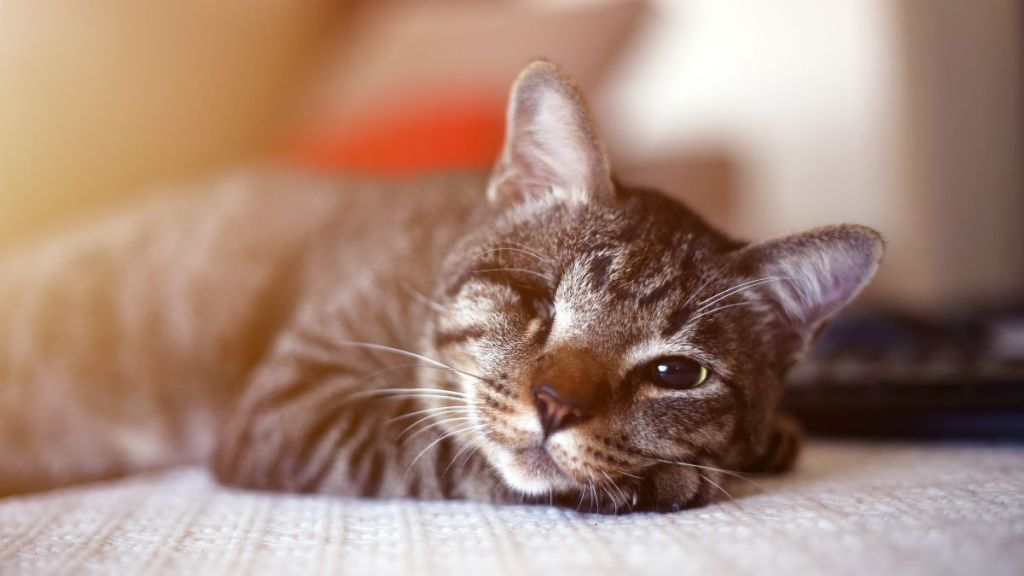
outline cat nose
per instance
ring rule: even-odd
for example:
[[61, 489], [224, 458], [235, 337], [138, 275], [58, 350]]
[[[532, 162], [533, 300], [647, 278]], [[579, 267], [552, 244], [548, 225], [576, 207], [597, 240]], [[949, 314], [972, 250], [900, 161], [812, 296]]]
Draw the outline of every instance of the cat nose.
[[566, 398], [559, 394], [552, 385], [544, 383], [537, 386], [533, 391], [534, 401], [545, 438], [556, 432], [581, 423], [593, 416], [586, 408], [579, 403]]

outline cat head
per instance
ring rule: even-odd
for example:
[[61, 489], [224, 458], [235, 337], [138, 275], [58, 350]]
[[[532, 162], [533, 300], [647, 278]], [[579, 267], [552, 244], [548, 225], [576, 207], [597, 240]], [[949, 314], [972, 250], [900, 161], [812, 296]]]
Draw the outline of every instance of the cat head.
[[536, 62], [523, 72], [512, 89], [505, 146], [486, 191], [484, 223], [461, 241], [448, 257], [437, 296], [441, 304], [430, 330], [430, 351], [443, 361], [474, 376], [460, 377], [458, 385], [471, 399], [469, 417], [450, 429], [480, 450], [506, 485], [525, 495], [585, 501], [601, 509], [674, 508], [706, 501], [722, 477], [716, 469], [751, 469], [765, 459], [784, 373], [804, 353], [825, 321], [855, 296], [873, 275], [882, 254], [882, 242], [875, 231], [854, 225], [828, 227], [765, 242], [742, 243], [717, 232], [680, 203], [656, 192], [628, 188], [613, 181], [608, 158], [581, 93], [562, 71], [548, 62]]

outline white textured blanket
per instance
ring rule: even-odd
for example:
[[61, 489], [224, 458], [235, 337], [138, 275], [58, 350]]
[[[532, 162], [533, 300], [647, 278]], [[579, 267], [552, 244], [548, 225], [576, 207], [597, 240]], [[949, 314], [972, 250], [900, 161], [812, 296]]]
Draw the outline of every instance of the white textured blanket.
[[326, 497], [251, 493], [217, 487], [201, 469], [183, 469], [39, 495], [0, 500], [0, 573], [201, 574], [416, 574], [452, 576], [462, 574], [586, 575], [659, 574], [849, 574], [877, 576], [885, 574], [1024, 574], [1024, 446], [850, 444], [818, 443], [810, 445], [796, 473], [783, 478], [758, 480], [761, 489], [734, 487], [735, 500], [679, 513], [596, 516], [543, 507], [496, 507], [471, 503], [349, 500]]

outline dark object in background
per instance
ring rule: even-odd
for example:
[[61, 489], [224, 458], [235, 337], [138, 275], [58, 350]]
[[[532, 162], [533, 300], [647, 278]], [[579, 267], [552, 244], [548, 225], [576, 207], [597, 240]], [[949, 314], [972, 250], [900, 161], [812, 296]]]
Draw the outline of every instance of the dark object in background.
[[1024, 306], [965, 318], [932, 322], [892, 312], [879, 311], [838, 317], [823, 336], [810, 358], [791, 372], [783, 400], [783, 410], [797, 417], [807, 431], [817, 435], [928, 439], [1024, 439]]

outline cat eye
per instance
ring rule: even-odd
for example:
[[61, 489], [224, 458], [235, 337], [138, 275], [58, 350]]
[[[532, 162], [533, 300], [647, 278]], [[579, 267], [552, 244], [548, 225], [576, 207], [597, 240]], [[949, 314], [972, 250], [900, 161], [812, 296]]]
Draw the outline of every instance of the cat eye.
[[553, 304], [547, 295], [535, 290], [520, 288], [515, 288], [525, 307], [534, 317], [546, 321], [553, 319], [554, 311]]
[[709, 378], [709, 371], [701, 364], [691, 359], [684, 357], [664, 357], [651, 362], [647, 367], [648, 375], [652, 382], [661, 387], [679, 390], [691, 389], [701, 385]]
[[547, 298], [533, 298], [530, 303], [533, 311], [536, 317], [546, 321], [548, 321], [552, 319], [554, 315], [554, 310], [553, 305]]

